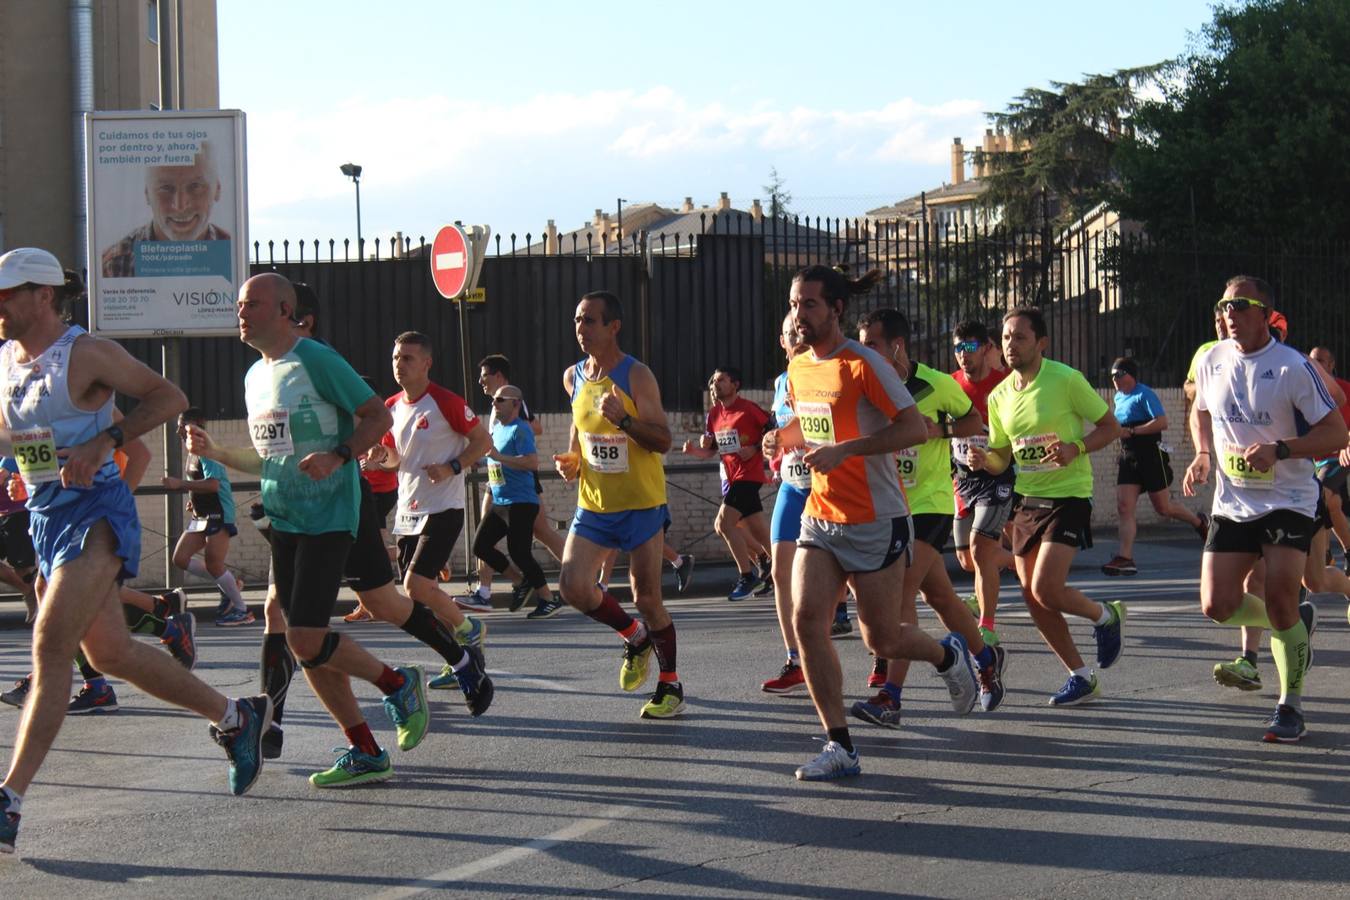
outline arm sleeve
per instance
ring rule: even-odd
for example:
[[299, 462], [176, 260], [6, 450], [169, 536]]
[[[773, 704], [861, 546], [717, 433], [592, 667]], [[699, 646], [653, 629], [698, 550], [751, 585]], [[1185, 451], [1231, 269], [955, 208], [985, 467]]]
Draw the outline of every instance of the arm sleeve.
[[454, 431], [460, 434], [468, 434], [477, 421], [477, 416], [468, 406], [462, 398], [450, 391], [433, 383], [428, 389], [436, 403], [439, 410]]
[[336, 351], [313, 340], [303, 339], [296, 344], [295, 351], [303, 364], [308, 375], [322, 398], [350, 414], [375, 395], [374, 391]]

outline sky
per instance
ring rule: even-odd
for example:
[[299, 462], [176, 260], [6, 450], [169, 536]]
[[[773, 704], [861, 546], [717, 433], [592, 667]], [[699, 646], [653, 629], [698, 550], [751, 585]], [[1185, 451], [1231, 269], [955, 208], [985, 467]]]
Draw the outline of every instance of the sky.
[[713, 204], [724, 191], [739, 209], [760, 198], [774, 168], [793, 197], [792, 211], [809, 216], [853, 216], [950, 181], [950, 146], [958, 135], [971, 150], [988, 126], [986, 118], [1026, 89], [1176, 57], [1192, 45], [1212, 14], [1208, 0], [1144, 0], [1113, 7], [1058, 0], [947, 3], [694, 0], [657, 4], [410, 0], [376, 4], [362, 0], [218, 0], [220, 104], [247, 113], [250, 240], [355, 238], [355, 186], [338, 169], [346, 161], [361, 164], [361, 230], [367, 242], [400, 231], [416, 240], [450, 221], [488, 224], [497, 234], [539, 235], [550, 218], [564, 231], [587, 223], [596, 209], [644, 202]]

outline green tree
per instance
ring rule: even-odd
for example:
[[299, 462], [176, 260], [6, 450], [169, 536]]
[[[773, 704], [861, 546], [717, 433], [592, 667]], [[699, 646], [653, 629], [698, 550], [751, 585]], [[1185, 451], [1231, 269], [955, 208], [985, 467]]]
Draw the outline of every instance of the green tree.
[[787, 191], [785, 181], [777, 171], [775, 167], [771, 167], [769, 175], [769, 182], [760, 188], [768, 195], [768, 212], [771, 218], [790, 216], [791, 212], [789, 206], [793, 198], [791, 193]]

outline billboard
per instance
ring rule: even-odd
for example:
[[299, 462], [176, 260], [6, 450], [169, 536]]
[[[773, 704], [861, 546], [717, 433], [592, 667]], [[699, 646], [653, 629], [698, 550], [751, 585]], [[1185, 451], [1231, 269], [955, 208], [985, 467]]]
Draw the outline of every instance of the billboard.
[[237, 336], [235, 300], [239, 286], [248, 278], [247, 205], [244, 114], [237, 110], [93, 112], [85, 117], [90, 332], [107, 337]]

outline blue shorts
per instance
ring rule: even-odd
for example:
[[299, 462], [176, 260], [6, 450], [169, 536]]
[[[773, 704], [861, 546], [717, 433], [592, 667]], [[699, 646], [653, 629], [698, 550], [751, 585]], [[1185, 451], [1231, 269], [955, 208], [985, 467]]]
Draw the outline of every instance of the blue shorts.
[[81, 554], [90, 528], [101, 520], [106, 521], [113, 532], [115, 553], [123, 560], [118, 581], [134, 578], [138, 570], [141, 552], [141, 529], [134, 499], [125, 482], [118, 478], [83, 491], [75, 500], [43, 511], [31, 511], [30, 530], [41, 575], [49, 581], [53, 571]]
[[795, 542], [799, 536], [802, 516], [809, 491], [794, 487], [785, 482], [780, 485], [775, 504], [771, 524], [771, 543]]
[[608, 513], [599, 513], [577, 507], [570, 531], [600, 546], [619, 549], [628, 552], [640, 546], [665, 529], [671, 522], [667, 506], [663, 505], [651, 508]]

